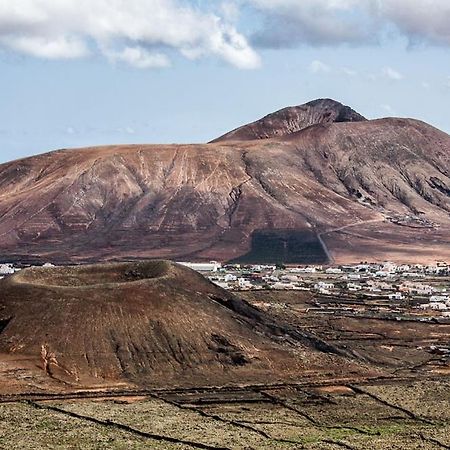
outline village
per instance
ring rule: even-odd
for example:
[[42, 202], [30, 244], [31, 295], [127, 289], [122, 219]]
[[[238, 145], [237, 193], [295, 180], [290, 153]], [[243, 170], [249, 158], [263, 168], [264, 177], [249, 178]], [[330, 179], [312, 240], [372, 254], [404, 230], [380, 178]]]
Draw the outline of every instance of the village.
[[269, 290], [282, 291], [305, 291], [314, 294], [316, 299], [357, 300], [363, 301], [387, 300], [396, 305], [401, 304], [409, 309], [421, 310], [425, 312], [438, 312], [441, 317], [450, 317], [450, 265], [442, 261], [432, 265], [420, 265], [396, 264], [391, 262], [377, 263], [362, 263], [351, 265], [327, 266], [314, 265], [308, 266], [260, 265], [222, 265], [214, 261], [210, 263], [181, 263], [204, 274], [214, 283], [225, 289], [235, 291]]

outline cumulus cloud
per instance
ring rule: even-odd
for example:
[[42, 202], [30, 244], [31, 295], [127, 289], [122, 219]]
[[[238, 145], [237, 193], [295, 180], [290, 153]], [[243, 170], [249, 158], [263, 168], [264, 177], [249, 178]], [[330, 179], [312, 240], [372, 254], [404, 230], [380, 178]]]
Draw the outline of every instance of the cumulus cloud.
[[334, 45], [343, 44], [358, 45], [378, 42], [393, 29], [409, 40], [410, 44], [426, 43], [450, 45], [450, 2], [445, 0], [285, 0], [245, 0], [266, 17], [264, 25], [254, 36], [253, 42], [260, 47], [291, 47], [301, 43], [313, 45]]
[[[71, 58], [80, 58], [90, 53], [99, 53], [114, 61], [121, 61], [141, 68], [169, 66], [169, 54], [174, 51], [193, 58], [202, 57], [216, 57], [242, 69], [251, 69], [260, 66], [260, 59], [243, 35], [239, 33], [231, 21], [215, 13], [191, 6], [184, 0], [16, 0], [0, 0], [0, 47], [36, 57], [52, 59]], [[230, 8], [227, 13], [231, 16], [233, 12]]]

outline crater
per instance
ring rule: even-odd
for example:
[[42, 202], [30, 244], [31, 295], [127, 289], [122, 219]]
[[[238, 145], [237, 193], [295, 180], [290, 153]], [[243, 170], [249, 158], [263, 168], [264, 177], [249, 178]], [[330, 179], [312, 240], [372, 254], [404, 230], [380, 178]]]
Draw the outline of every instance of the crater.
[[135, 282], [144, 280], [161, 278], [169, 274], [172, 264], [167, 261], [148, 261], [150, 262], [128, 263], [117, 263], [109, 264], [62, 267], [48, 267], [32, 268], [21, 271], [15, 278], [16, 282], [27, 284], [40, 285], [58, 287], [84, 287]]

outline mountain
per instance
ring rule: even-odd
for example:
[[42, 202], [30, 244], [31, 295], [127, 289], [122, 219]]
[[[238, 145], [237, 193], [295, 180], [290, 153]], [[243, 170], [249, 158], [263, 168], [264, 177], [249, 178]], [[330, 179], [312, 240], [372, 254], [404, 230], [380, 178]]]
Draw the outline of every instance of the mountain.
[[361, 115], [349, 107], [342, 104], [331, 99], [318, 99], [299, 106], [288, 107], [268, 115], [250, 124], [245, 125], [234, 130], [212, 141], [214, 142], [244, 140], [263, 139], [271, 138], [279, 136], [285, 136], [296, 132], [313, 125], [338, 122], [356, 122], [368, 120]]
[[290, 129], [284, 120], [286, 109], [272, 115], [268, 125], [263, 121], [234, 132], [241, 136], [253, 130], [247, 140], [230, 140], [226, 137], [209, 144], [187, 145], [125, 145], [58, 151], [0, 165], [0, 255], [3, 260], [24, 259], [51, 260], [56, 262], [159, 258], [194, 260], [279, 261], [297, 263], [349, 262], [370, 260], [427, 261], [450, 258], [450, 136], [425, 123], [411, 119], [391, 118], [368, 120], [334, 101], [322, 100], [293, 109], [305, 112]]
[[[131, 263], [101, 264], [87, 266], [27, 269], [0, 281], [0, 370], [4, 373], [20, 373], [21, 385], [14, 388], [31, 390], [58, 387], [124, 383], [144, 386], [195, 385], [220, 385], [232, 381], [237, 382], [284, 379], [314, 373], [316, 377], [327, 376], [333, 370], [341, 372], [351, 366], [354, 373], [364, 374], [368, 370], [348, 358], [345, 352], [311, 335], [271, 321], [260, 311], [234, 295], [212, 284], [195, 271], [166, 261], [150, 261]], [[0, 383], [0, 390], [10, 381], [4, 377]]]

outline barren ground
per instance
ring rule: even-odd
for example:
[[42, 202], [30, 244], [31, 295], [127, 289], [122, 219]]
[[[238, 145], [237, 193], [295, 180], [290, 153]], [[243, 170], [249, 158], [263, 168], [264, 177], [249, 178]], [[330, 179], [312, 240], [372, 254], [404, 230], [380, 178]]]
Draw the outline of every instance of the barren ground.
[[[76, 392], [66, 388], [59, 393], [0, 397], [0, 448], [17, 449], [51, 448], [72, 449], [188, 449], [193, 448], [216, 449], [352, 449], [356, 450], [415, 449], [450, 449], [450, 368], [448, 355], [431, 352], [431, 346], [448, 346], [450, 339], [450, 323], [425, 322], [418, 320], [394, 320], [382, 317], [379, 304], [343, 304], [331, 299], [312, 298], [309, 293], [271, 292], [248, 292], [245, 297], [276, 320], [282, 320], [310, 332], [339, 347], [347, 349], [384, 374], [378, 378], [358, 379], [349, 371], [347, 379], [332, 373], [326, 378], [306, 373], [289, 383], [276, 383], [268, 379], [257, 380], [253, 383], [190, 388], [132, 389], [122, 386], [100, 391]], [[407, 307], [400, 305], [393, 305], [401, 312], [396, 315], [407, 314]]]

